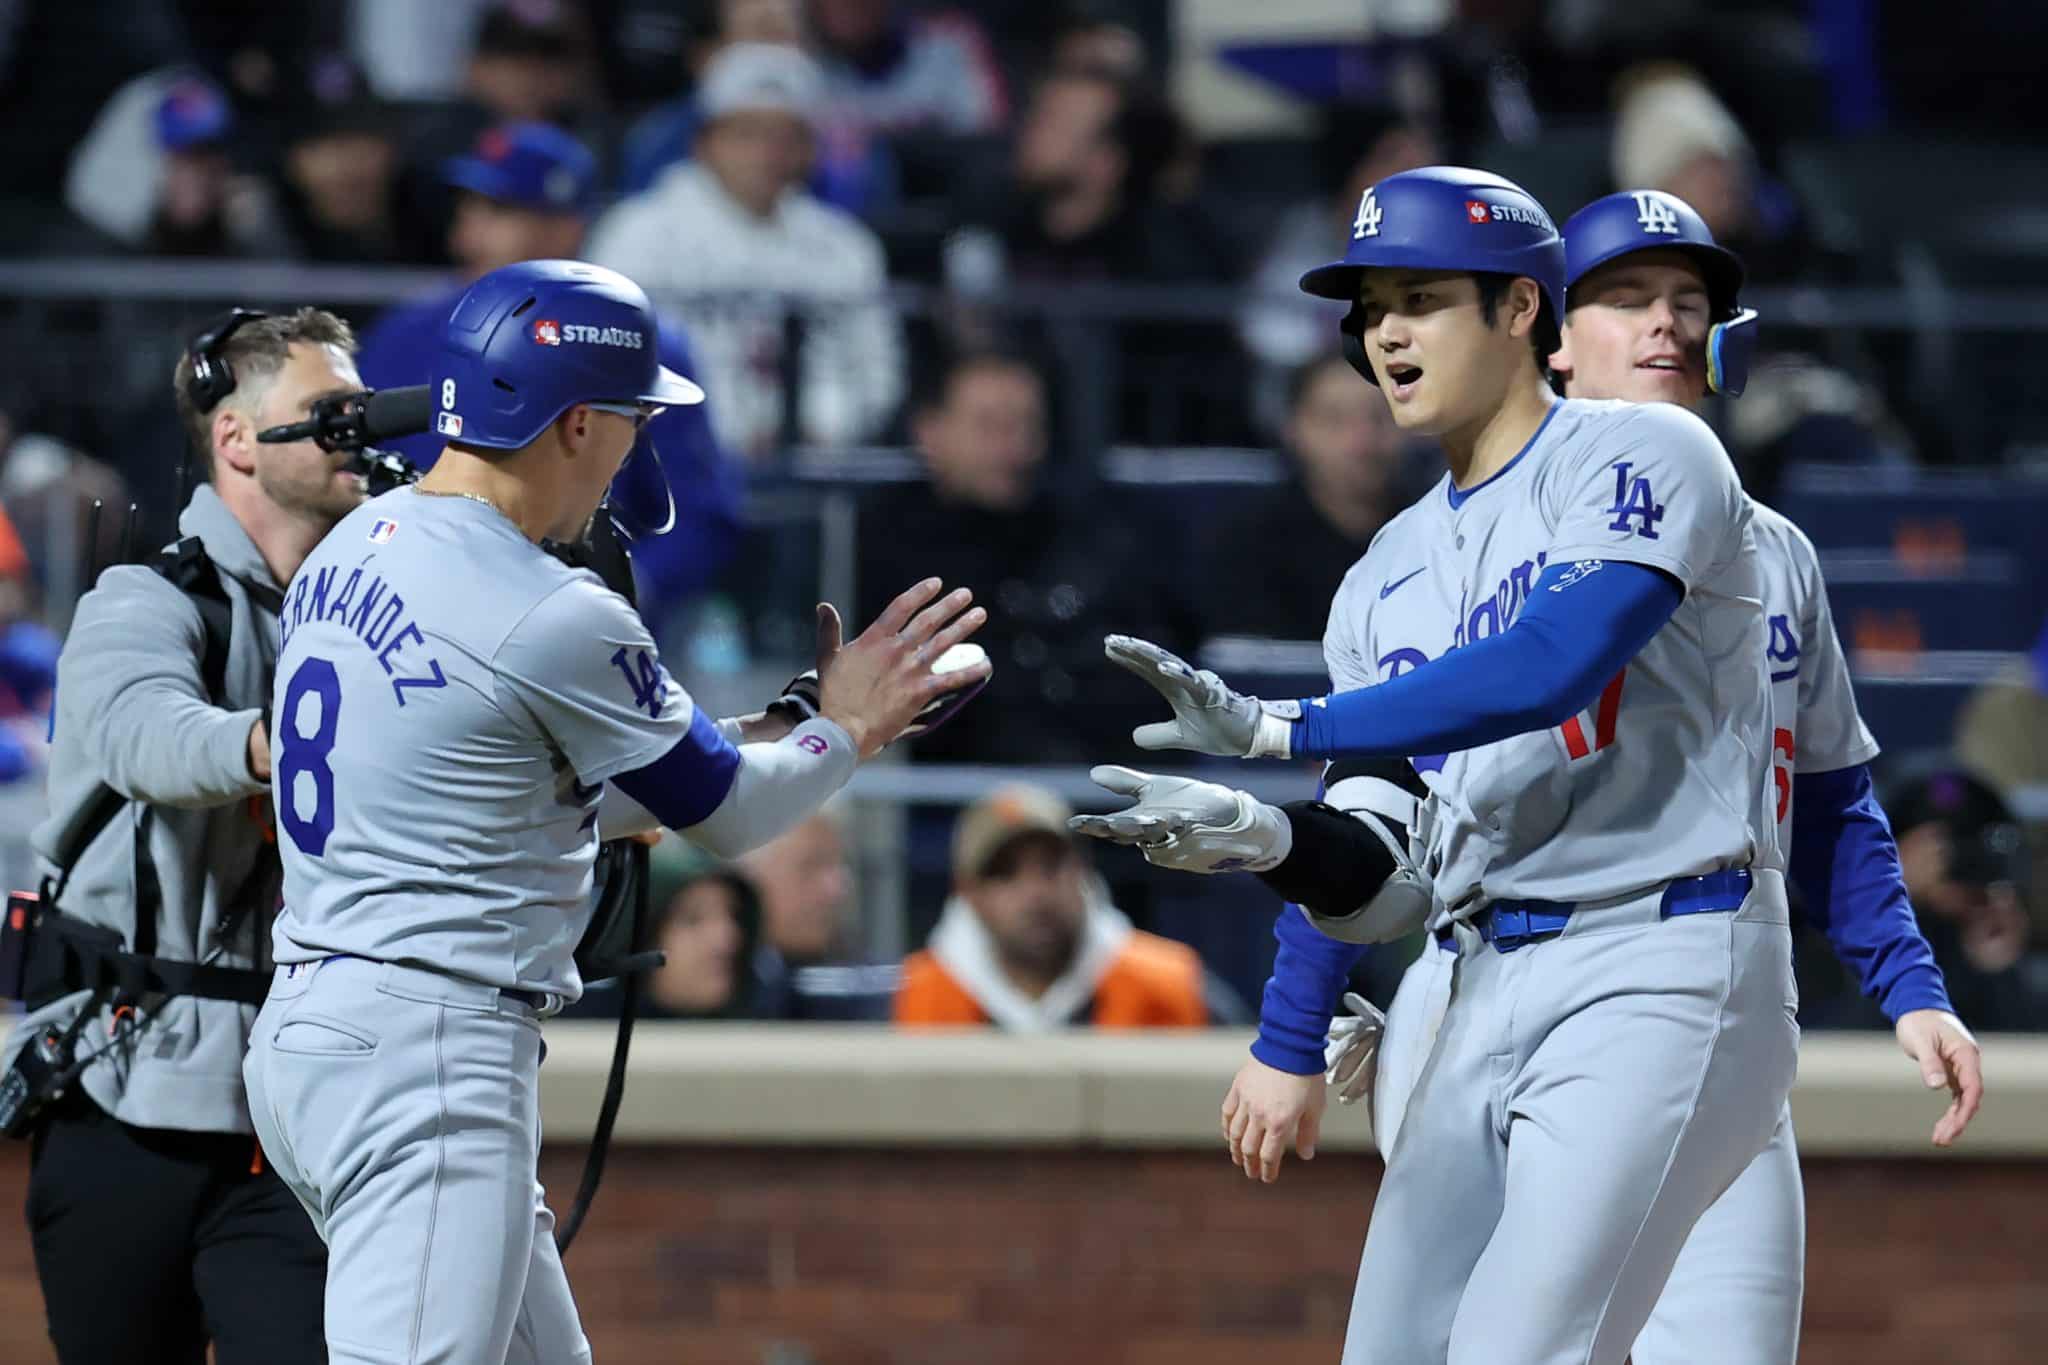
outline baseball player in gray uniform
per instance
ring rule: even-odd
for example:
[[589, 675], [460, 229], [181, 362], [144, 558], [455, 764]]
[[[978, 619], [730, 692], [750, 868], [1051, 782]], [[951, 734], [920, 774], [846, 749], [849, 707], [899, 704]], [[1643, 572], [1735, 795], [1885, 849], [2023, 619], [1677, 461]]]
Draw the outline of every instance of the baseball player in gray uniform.
[[[1980, 1103], [1982, 1084], [1977, 1046], [1955, 1016], [1905, 897], [1898, 859], [1864, 766], [1877, 750], [1858, 716], [1812, 545], [1787, 518], [1754, 503], [1773, 689], [1776, 814], [1810, 916], [1895, 1022], [1899, 1041], [1929, 1087], [1950, 1089], [1954, 1099], [1934, 1130], [1937, 1146], [1956, 1141]], [[1737, 304], [1741, 268], [1685, 203], [1658, 191], [1611, 195], [1581, 210], [1566, 227], [1568, 309], [1561, 347], [1550, 362], [1567, 396], [1697, 403], [1707, 391], [1738, 397], [1746, 377], [1741, 334], [1756, 318]], [[1796, 1358], [1803, 1265], [1803, 1199], [1788, 1112], [1765, 1149], [1696, 1224], [1631, 1357], [1639, 1365], [1702, 1361], [1762, 1365]], [[1365, 949], [1312, 935], [1302, 952], [1306, 920], [1290, 908], [1263, 1017], [1258, 1061], [1305, 1075], [1320, 1059], [1343, 1101], [1366, 1097], [1382, 1154], [1390, 1154], [1412, 1086], [1435, 1041], [1449, 999], [1454, 951], [1427, 951], [1410, 966], [1383, 1023], [1367, 1001], [1347, 995], [1354, 1013], [1334, 1021], [1323, 1059], [1297, 1057], [1288, 1032], [1296, 1000], [1331, 1001]], [[1280, 1139], [1312, 1152], [1324, 1094], [1302, 1087], [1296, 1112], [1273, 1118]], [[1214, 829], [1188, 828], [1174, 842], [1181, 861], [1226, 855], [1232, 840]], [[1257, 1143], [1237, 1159], [1258, 1170]]]
[[[1344, 1357], [1347, 1363], [1623, 1361], [1695, 1222], [1769, 1141], [1794, 1075], [1797, 1036], [1782, 862], [1775, 828], [1765, 627], [1750, 509], [1712, 432], [1681, 408], [1554, 399], [1543, 374], [1564, 306], [1564, 245], [1543, 209], [1518, 186], [1483, 172], [1436, 166], [1387, 178], [1363, 196], [1346, 259], [1304, 277], [1307, 291], [1351, 301], [1347, 348], [1406, 429], [1438, 437], [1450, 468], [1444, 483], [1386, 526], [1341, 588], [1328, 644], [1334, 695], [1278, 704], [1243, 696], [1149, 644], [1113, 636], [1108, 650], [1167, 698], [1175, 718], [1139, 730], [1141, 747], [1331, 760], [1329, 802], [1266, 807], [1221, 788], [1236, 810], [1208, 810], [1163, 780], [1104, 773], [1140, 805], [1083, 828], [1133, 842], [1169, 865], [1190, 825], [1231, 830], [1236, 846], [1209, 864], [1249, 868], [1302, 904], [1314, 926], [1342, 939], [1386, 938], [1423, 920], [1459, 945], [1442, 1030], [1417, 1080], [1370, 1224]], [[1394, 836], [1359, 841], [1346, 786], [1387, 779], [1345, 766], [1403, 756], [1427, 779], [1412, 855]], [[1242, 1075], [1226, 1123], [1232, 1147], [1278, 1161], [1271, 1099]]]
[[[1767, 649], [1773, 693], [1773, 778], [1779, 834], [1811, 919], [1894, 1022], [1901, 1046], [1929, 1088], [1948, 1088], [1954, 1098], [1933, 1131], [1936, 1145], [1948, 1146], [1962, 1134], [1982, 1099], [1978, 1045], [1952, 1011], [1939, 969], [1915, 922], [1887, 824], [1875, 802], [1866, 765], [1879, 751], [1859, 715], [1812, 543], [1788, 518], [1752, 501], [1768, 631]], [[1566, 224], [1568, 313], [1552, 366], [1567, 396], [1697, 405], [1710, 392], [1739, 397], [1747, 375], [1739, 330], [1754, 327], [1755, 313], [1737, 304], [1743, 271], [1687, 203], [1660, 191], [1624, 191], [1586, 205]], [[1696, 1224], [1631, 1357], [1636, 1365], [1724, 1362], [1728, 1365], [1776, 1365], [1796, 1359], [1803, 1286], [1804, 1208], [1790, 1109], [1781, 1115], [1770, 1144]], [[1376, 1012], [1362, 999], [1332, 1028], [1325, 1063], [1343, 1098], [1370, 1094], [1374, 1133], [1383, 1155], [1391, 1152], [1412, 1086], [1439, 1029], [1450, 991], [1452, 953], [1424, 952], [1406, 972], [1377, 1040]]]
[[981, 680], [986, 664], [939, 679], [930, 664], [980, 625], [984, 613], [930, 579], [899, 597], [863, 636], [840, 648], [836, 615], [821, 607], [818, 715], [793, 726], [766, 715], [714, 722], [669, 678], [639, 617], [591, 572], [570, 568], [539, 543], [578, 539], [646, 420], [662, 406], [701, 401], [697, 386], [657, 363], [654, 321], [643, 291], [616, 273], [574, 262], [528, 262], [482, 276], [452, 308], [435, 388], [446, 451], [421, 483], [374, 499], [342, 521], [293, 578], [280, 612], [275, 779], [286, 897], [273, 940], [278, 969], [244, 1068], [262, 1146], [328, 1243], [327, 1334], [335, 1362], [573, 1362], [589, 1358], [536, 1176], [541, 1018], [581, 993], [572, 955], [589, 918], [592, 865], [600, 838], [662, 823], [723, 856], [754, 847], [806, 817], [940, 694]]

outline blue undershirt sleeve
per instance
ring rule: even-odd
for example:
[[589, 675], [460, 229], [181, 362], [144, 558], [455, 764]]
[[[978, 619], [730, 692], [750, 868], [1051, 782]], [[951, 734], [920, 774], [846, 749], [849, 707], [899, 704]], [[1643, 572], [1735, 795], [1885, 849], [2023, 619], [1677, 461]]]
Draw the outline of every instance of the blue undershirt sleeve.
[[1284, 905], [1274, 927], [1277, 946], [1273, 972], [1265, 987], [1260, 1007], [1259, 1033], [1250, 1050], [1256, 1059], [1280, 1071], [1301, 1075], [1323, 1072], [1325, 1039], [1350, 973], [1369, 951], [1369, 946], [1346, 943], [1328, 937], [1315, 928], [1298, 905]]
[[1302, 701], [1303, 717], [1293, 725], [1293, 756], [1327, 758], [1440, 753], [1465, 750], [1558, 724], [1590, 705], [1605, 684], [1654, 637], [1684, 600], [1679, 584], [1663, 571], [1627, 562], [1594, 560], [1547, 565], [1516, 622], [1501, 634], [1475, 641], [1376, 686]]
[[1795, 776], [1793, 826], [1789, 860], [1791, 877], [1801, 892], [1808, 920], [1826, 936], [1840, 960], [1855, 972], [1863, 989], [1891, 1020], [1918, 1009], [1953, 1009], [1931, 948], [1920, 931], [1905, 886], [1897, 848], [1887, 817], [1875, 797], [1867, 765]]

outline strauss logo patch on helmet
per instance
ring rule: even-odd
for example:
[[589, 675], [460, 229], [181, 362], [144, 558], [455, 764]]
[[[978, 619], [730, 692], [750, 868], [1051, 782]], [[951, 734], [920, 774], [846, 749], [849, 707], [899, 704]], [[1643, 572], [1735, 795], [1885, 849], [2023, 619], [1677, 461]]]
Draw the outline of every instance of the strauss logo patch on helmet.
[[560, 346], [563, 340], [561, 327], [558, 321], [553, 319], [536, 319], [532, 325], [532, 336], [535, 343], [550, 346]]
[[569, 343], [600, 345], [630, 349], [643, 349], [645, 344], [644, 333], [636, 329], [613, 326], [570, 324], [561, 329], [561, 341]]
[[1479, 200], [1467, 201], [1468, 216], [1474, 224], [1511, 222], [1542, 228], [1550, 226], [1548, 220], [1540, 210], [1512, 204], [1487, 203]]

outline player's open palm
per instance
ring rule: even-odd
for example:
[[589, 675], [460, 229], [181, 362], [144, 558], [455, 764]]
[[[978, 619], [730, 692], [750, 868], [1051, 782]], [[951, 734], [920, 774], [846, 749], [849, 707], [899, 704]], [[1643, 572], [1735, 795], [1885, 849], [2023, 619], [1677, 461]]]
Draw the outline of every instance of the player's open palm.
[[1319, 1072], [1304, 1076], [1285, 1073], [1252, 1058], [1237, 1072], [1222, 1107], [1222, 1127], [1231, 1159], [1248, 1177], [1272, 1183], [1278, 1178], [1287, 1147], [1291, 1144], [1304, 1161], [1314, 1157], [1326, 1101], [1325, 1077]]
[[925, 708], [947, 694], [978, 686], [992, 671], [986, 659], [950, 672], [934, 673], [934, 665], [947, 651], [973, 634], [988, 619], [984, 609], [972, 606], [972, 592], [962, 587], [941, 595], [942, 581], [932, 577], [901, 593], [856, 639], [842, 645], [840, 620], [835, 608], [821, 604], [818, 615], [819, 712], [847, 730], [863, 760], [871, 758], [909, 727]]
[[1105, 657], [1151, 685], [1173, 709], [1173, 720], [1140, 725], [1132, 733], [1138, 747], [1149, 750], [1181, 749], [1221, 757], [1290, 757], [1290, 725], [1301, 716], [1298, 702], [1268, 702], [1236, 692], [1211, 670], [1196, 670], [1176, 655], [1148, 641], [1120, 634], [1105, 637]]

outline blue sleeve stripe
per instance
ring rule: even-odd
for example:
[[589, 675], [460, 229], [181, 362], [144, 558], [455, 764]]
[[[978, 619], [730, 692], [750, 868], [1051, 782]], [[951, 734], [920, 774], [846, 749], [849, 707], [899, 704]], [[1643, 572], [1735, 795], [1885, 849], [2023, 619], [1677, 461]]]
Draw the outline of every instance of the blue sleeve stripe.
[[721, 805], [733, 786], [741, 760], [738, 750], [723, 736], [702, 708], [695, 710], [688, 731], [660, 757], [645, 766], [616, 776], [614, 783], [658, 818], [665, 827], [681, 830], [700, 824]]

